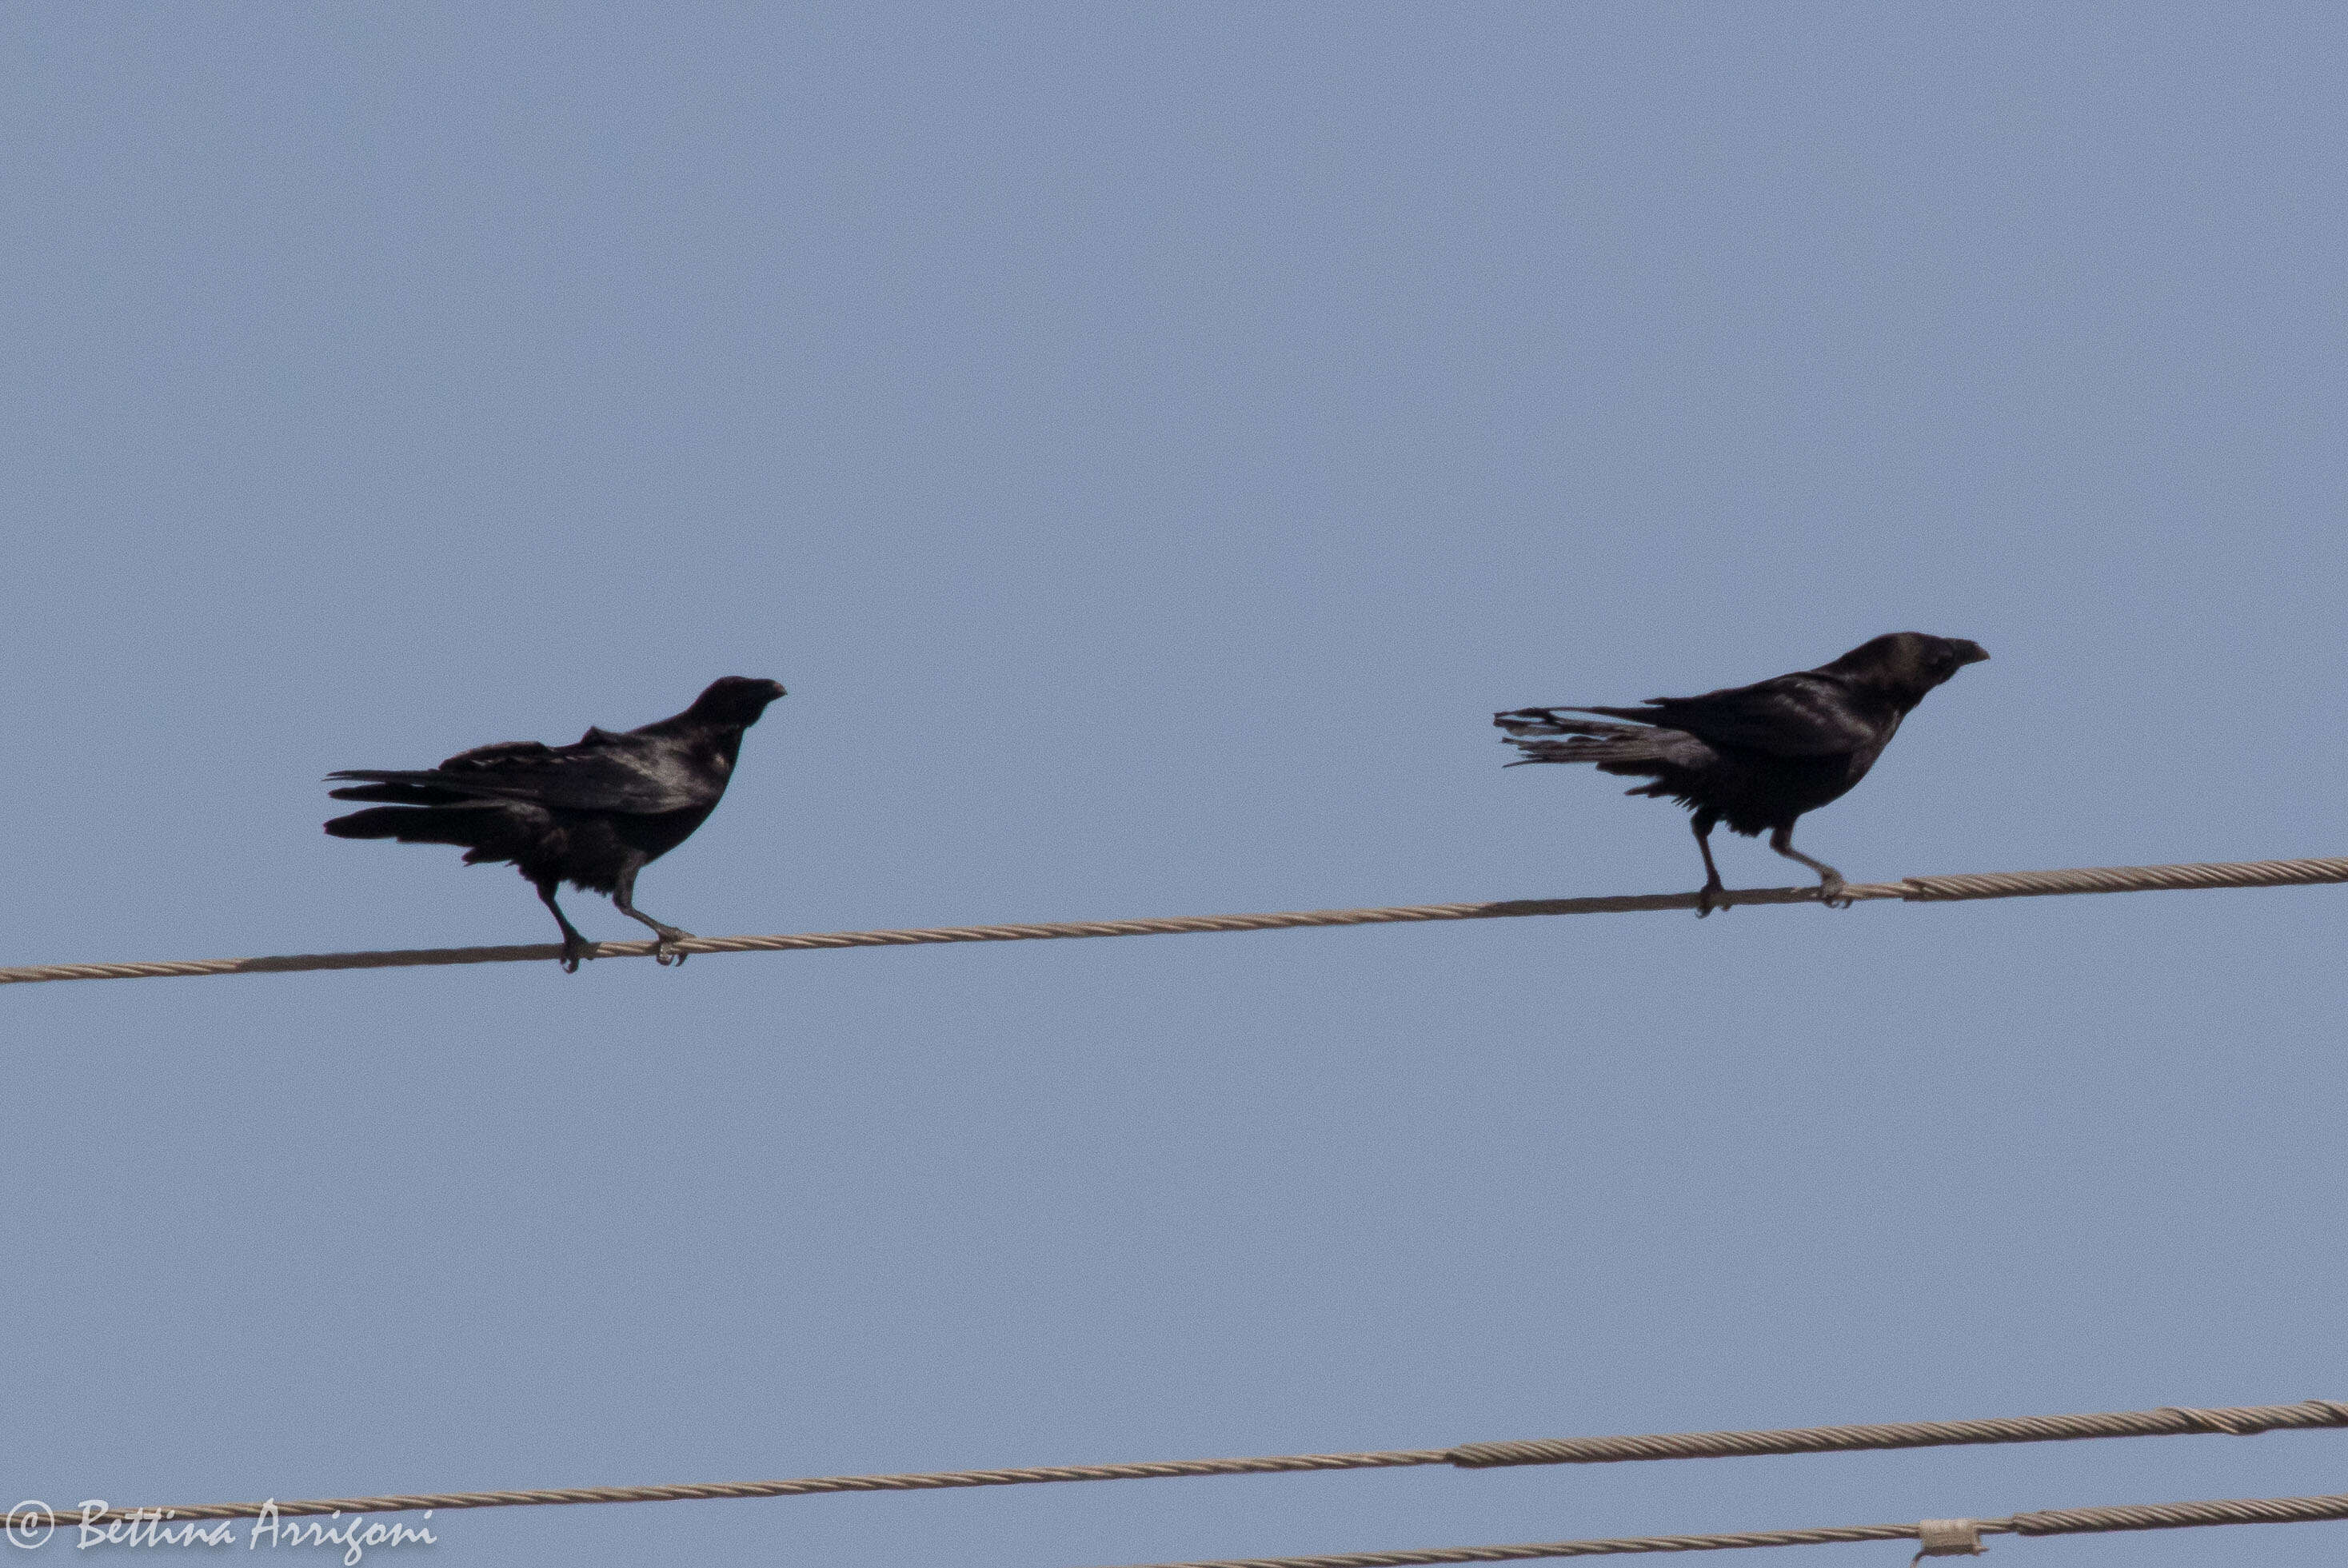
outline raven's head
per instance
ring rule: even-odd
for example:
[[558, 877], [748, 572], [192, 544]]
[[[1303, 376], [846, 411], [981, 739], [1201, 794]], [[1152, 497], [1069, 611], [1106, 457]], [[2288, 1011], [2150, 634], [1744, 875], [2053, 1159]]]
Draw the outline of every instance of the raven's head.
[[765, 679], [727, 676], [714, 682], [694, 702], [685, 716], [710, 722], [747, 727], [757, 723], [770, 702], [788, 694], [779, 682]]
[[1822, 669], [1884, 691], [1904, 708], [1912, 708], [1930, 691], [1947, 681], [1963, 665], [1988, 660], [1990, 656], [1978, 643], [1964, 639], [1948, 639], [1918, 632], [1898, 632], [1878, 637], [1841, 656]]

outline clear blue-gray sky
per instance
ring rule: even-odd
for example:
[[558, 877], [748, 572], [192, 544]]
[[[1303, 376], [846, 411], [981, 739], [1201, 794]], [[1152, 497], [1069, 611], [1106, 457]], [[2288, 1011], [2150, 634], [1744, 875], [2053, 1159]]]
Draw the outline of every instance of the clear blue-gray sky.
[[[1492, 709], [1697, 691], [1806, 666], [1901, 627], [1979, 639], [1996, 655], [1931, 698], [1856, 795], [1805, 821], [1801, 842], [1857, 876], [2341, 851], [2345, 23], [2320, 5], [11, 5], [0, 18], [0, 490], [5, 497], [6, 962], [544, 941], [551, 925], [510, 870], [322, 835], [324, 773], [655, 719], [726, 671], [786, 681], [717, 815], [643, 882], [646, 907], [705, 934], [1687, 889], [1698, 872], [1681, 815], [1573, 769], [1501, 770]], [[2343, 1397], [2342, 891], [2319, 889], [698, 959], [28, 987], [6, 992], [6, 1496], [155, 1503], [1430, 1446], [1482, 1439]], [[2345, 1436], [2320, 1434], [1488, 1473], [1451, 1471], [440, 1515], [440, 1563], [1074, 1564], [1866, 1522], [2186, 1498], [2339, 1491]], [[2333, 1563], [2348, 1535], [2333, 1525], [1996, 1544], [1998, 1561], [2065, 1567]], [[1733, 884], [1798, 880], [1763, 847], [1723, 837]], [[1890, 1568], [1886, 1544], [1783, 1553], [1783, 1562]], [[600, 898], [572, 898], [591, 936], [638, 935]]]

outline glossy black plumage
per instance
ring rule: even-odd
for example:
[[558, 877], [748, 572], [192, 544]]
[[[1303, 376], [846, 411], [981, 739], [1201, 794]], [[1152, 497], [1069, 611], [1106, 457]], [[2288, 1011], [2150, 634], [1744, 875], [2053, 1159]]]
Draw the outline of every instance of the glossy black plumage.
[[633, 907], [633, 884], [640, 869], [685, 840], [719, 804], [736, 762], [743, 733], [785, 690], [773, 681], [728, 676], [716, 681], [680, 714], [620, 734], [592, 727], [576, 745], [551, 747], [537, 742], [499, 743], [464, 752], [427, 771], [337, 771], [328, 778], [363, 782], [330, 792], [334, 799], [393, 803], [327, 821], [324, 829], [335, 836], [465, 845], [467, 864], [510, 861], [531, 881], [563, 932], [563, 968], [572, 971], [592, 950], [558, 906], [554, 894], [561, 883], [611, 895], [618, 909], [655, 930], [659, 962], [684, 961], [668, 944], [690, 934], [654, 919]]
[[[1582, 707], [1521, 709], [1494, 715], [1526, 763], [1590, 763], [1605, 772], [1655, 781], [1626, 793], [1671, 798], [1689, 808], [1708, 876], [1697, 906], [1700, 916], [1711, 912], [1714, 894], [1725, 891], [1709, 850], [1709, 834], [1722, 821], [1740, 835], [1771, 833], [1771, 848], [1819, 872], [1822, 900], [1835, 904], [1845, 883], [1840, 872], [1792, 848], [1792, 826], [1798, 816], [1837, 799], [1865, 776], [1910, 711], [1962, 666], [1990, 657], [1976, 642], [1901, 631], [1876, 638], [1820, 668], [1687, 698], [1660, 698], [1633, 708]], [[1570, 716], [1587, 713], [1632, 722], [1619, 724]]]

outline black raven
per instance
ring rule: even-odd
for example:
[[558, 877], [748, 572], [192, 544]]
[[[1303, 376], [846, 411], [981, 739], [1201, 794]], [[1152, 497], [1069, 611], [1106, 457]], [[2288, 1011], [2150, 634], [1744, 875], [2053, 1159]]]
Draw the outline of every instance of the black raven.
[[[1840, 797], [1864, 777], [1911, 709], [1962, 666], [1990, 657], [1977, 642], [1899, 631], [1875, 638], [1820, 668], [1694, 697], [1653, 699], [1637, 708], [1588, 707], [1522, 709], [1496, 714], [1494, 722], [1524, 753], [1514, 763], [1590, 763], [1609, 773], [1654, 780], [1626, 793], [1674, 799], [1694, 812], [1692, 824], [1708, 875], [1696, 907], [1701, 918], [1725, 889], [1709, 848], [1709, 834], [1720, 821], [1743, 836], [1769, 830], [1772, 849], [1818, 872], [1822, 901], [1847, 906], [1840, 872], [1794, 849], [1790, 839], [1797, 817]], [[1634, 722], [1612, 723], [1567, 716], [1580, 712]]]
[[533, 885], [562, 930], [564, 969], [572, 972], [593, 950], [560, 909], [555, 895], [561, 883], [611, 895], [618, 909], [657, 933], [655, 957], [662, 965], [685, 959], [669, 944], [690, 934], [654, 919], [632, 904], [635, 879], [642, 867], [684, 842], [715, 809], [726, 787], [745, 732], [786, 689], [773, 681], [729, 676], [716, 681], [682, 713], [621, 734], [592, 727], [576, 745], [552, 747], [535, 742], [499, 743], [460, 753], [428, 771], [340, 771], [327, 777], [365, 782], [330, 792], [333, 798], [395, 803], [327, 821], [324, 830], [339, 837], [466, 845], [466, 863], [511, 861]]

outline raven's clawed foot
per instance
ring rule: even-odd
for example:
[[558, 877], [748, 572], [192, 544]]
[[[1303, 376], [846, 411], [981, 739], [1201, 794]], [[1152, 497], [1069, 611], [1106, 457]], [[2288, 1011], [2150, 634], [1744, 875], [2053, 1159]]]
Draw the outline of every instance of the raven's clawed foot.
[[1819, 901], [1827, 907], [1839, 909], [1849, 908], [1855, 900], [1846, 895], [1846, 879], [1838, 872], [1828, 870], [1822, 875], [1818, 893]]
[[1725, 910], [1733, 907], [1725, 898], [1726, 890], [1724, 885], [1716, 876], [1705, 884], [1697, 893], [1696, 912], [1700, 919], [1717, 910]]
[[575, 931], [566, 933], [562, 946], [561, 967], [565, 973], [576, 973], [582, 960], [595, 958], [594, 944], [582, 938]]
[[693, 934], [676, 927], [661, 925], [655, 927], [656, 936], [654, 954], [656, 963], [664, 967], [674, 965], [681, 966], [690, 955], [675, 949], [671, 944], [691, 938]]

